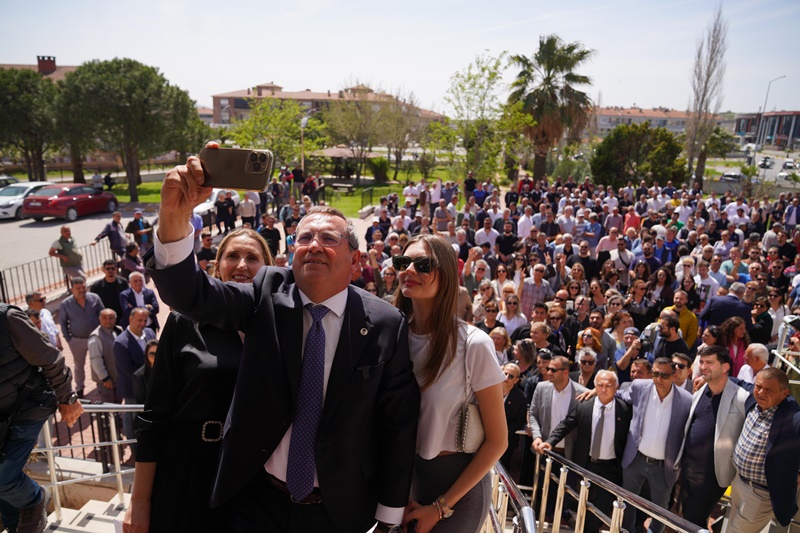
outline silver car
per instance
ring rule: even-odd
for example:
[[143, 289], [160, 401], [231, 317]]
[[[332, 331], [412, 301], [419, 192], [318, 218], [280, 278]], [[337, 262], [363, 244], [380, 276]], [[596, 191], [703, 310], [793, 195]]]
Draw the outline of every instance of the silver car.
[[0, 218], [10, 218], [21, 219], [22, 206], [24, 198], [33, 194], [44, 187], [52, 183], [41, 181], [34, 182], [19, 182], [3, 187], [0, 191]]

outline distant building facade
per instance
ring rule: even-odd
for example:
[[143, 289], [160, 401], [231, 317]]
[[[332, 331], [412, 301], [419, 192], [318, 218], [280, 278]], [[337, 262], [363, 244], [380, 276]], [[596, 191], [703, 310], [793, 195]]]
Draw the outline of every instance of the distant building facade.
[[[663, 107], [659, 107], [647, 109], [633, 106], [629, 108], [619, 107], [599, 107], [595, 109], [591, 125], [592, 133], [604, 139], [608, 133], [620, 125], [641, 124], [649, 121], [651, 127], [662, 127], [676, 135], [684, 132], [690, 116], [686, 111], [680, 111]], [[715, 118], [716, 125], [725, 127], [724, 118], [718, 114]]]
[[[301, 91], [284, 91], [282, 87], [271, 82], [251, 88], [213, 95], [213, 124], [228, 124], [245, 119], [249, 116], [251, 103], [253, 99], [274, 98], [280, 100], [293, 100], [309, 111], [324, 109], [332, 102], [339, 101], [367, 100], [379, 105], [383, 102], [394, 102], [397, 98], [387, 93], [376, 92], [364, 85], [360, 85], [337, 91], [315, 92], [308, 89]], [[421, 119], [429, 121], [444, 119], [444, 115], [420, 108], [416, 108]]]
[[737, 114], [735, 118], [735, 133], [740, 139], [742, 144], [762, 141], [764, 145], [769, 145], [782, 149], [788, 148], [793, 149], [800, 147], [800, 111], [774, 111], [763, 114], [763, 124], [761, 124], [762, 113]]

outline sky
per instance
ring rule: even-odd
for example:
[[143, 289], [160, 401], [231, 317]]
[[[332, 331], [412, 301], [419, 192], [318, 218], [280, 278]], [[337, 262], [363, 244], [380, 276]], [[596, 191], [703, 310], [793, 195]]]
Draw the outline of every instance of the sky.
[[[36, 55], [53, 55], [59, 65], [78, 65], [88, 60], [128, 57], [158, 68], [171, 83], [182, 88], [200, 105], [211, 106], [212, 95], [273, 82], [287, 90], [337, 91], [359, 82], [391, 92], [414, 95], [423, 107], [447, 113], [445, 98], [452, 74], [467, 67], [479, 54], [534, 54], [540, 36], [552, 34], [594, 50], [594, 57], [577, 71], [592, 78], [592, 85], [583, 89], [602, 106], [687, 108], [691, 99], [690, 78], [696, 45], [709, 26], [718, 0], [521, 0], [505, 1], [439, 0], [392, 2], [377, 0], [229, 0], [221, 3], [204, 0], [141, 0], [137, 2], [110, 2], [106, 0], [34, 1], [0, 0], [4, 30], [0, 34], [0, 63], [36, 64]], [[721, 7], [729, 26], [722, 111], [755, 112], [762, 108], [770, 79], [786, 76], [770, 85], [767, 110], [800, 110], [800, 64], [792, 43], [800, 21], [800, 0], [724, 0]], [[504, 77], [510, 83], [515, 73], [511, 66]]]

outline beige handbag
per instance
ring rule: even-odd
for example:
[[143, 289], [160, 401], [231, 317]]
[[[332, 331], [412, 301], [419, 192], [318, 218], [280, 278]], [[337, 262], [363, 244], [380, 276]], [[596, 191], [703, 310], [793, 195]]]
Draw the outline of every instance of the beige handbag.
[[465, 342], [464, 358], [465, 378], [465, 398], [459, 413], [459, 415], [456, 432], [456, 451], [463, 453], [476, 453], [485, 439], [485, 434], [480, 413], [479, 406], [469, 402], [469, 388], [466, 358], [467, 345], [472, 333], [469, 333]]

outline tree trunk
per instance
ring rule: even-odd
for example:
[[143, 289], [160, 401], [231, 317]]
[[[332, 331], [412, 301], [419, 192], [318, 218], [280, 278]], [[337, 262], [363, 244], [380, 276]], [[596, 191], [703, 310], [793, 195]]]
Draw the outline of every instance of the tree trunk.
[[537, 152], [534, 155], [533, 174], [533, 178], [534, 182], [539, 181], [544, 179], [546, 172], [546, 159], [547, 155], [545, 151], [544, 155]]
[[695, 179], [700, 185], [702, 190], [705, 168], [707, 159], [707, 152], [704, 148], [698, 155], [697, 160], [697, 164], [695, 168]]
[[399, 168], [401, 164], [402, 155], [401, 151], [397, 150], [395, 154], [395, 168], [393, 177], [393, 181], [397, 181], [398, 176], [399, 172]]
[[125, 168], [131, 202], [139, 202], [137, 186], [138, 172], [138, 160], [136, 148], [131, 146], [124, 147], [122, 152], [123, 162]]
[[69, 148], [70, 150], [71, 164], [74, 177], [74, 182], [79, 183], [86, 183], [83, 166], [82, 155], [80, 150], [77, 144], [70, 144]]

